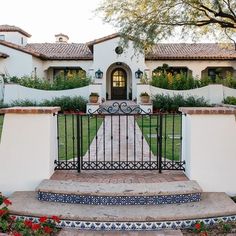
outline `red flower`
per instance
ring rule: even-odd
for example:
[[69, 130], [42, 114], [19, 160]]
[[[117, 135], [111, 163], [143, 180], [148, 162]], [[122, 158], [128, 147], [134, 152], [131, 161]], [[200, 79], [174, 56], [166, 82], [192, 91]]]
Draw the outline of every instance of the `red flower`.
[[10, 217], [12, 221], [15, 221], [16, 220], [16, 216], [12, 216]]
[[6, 214], [7, 212], [8, 211], [4, 209], [0, 209], [0, 217]]
[[60, 218], [57, 216], [52, 216], [51, 219], [58, 223], [60, 222]]
[[31, 228], [33, 223], [31, 223], [33, 222], [29, 220], [25, 220], [24, 223], [24, 225], [30, 228]]
[[22, 234], [18, 232], [13, 232], [13, 236], [22, 236]]
[[201, 228], [201, 224], [200, 223], [196, 223], [195, 225], [195, 229], [200, 230]]
[[11, 205], [12, 205], [12, 202], [10, 200], [6, 199], [5, 198], [3, 202], [6, 206]]
[[40, 223], [42, 223], [46, 222], [48, 218], [45, 216], [43, 216], [39, 218]]
[[48, 227], [50, 226], [45, 226], [44, 228], [44, 232], [48, 234], [49, 234], [53, 231], [52, 228]]
[[37, 224], [32, 224], [32, 226], [31, 227], [33, 231], [39, 230], [41, 228], [40, 224], [35, 223]]

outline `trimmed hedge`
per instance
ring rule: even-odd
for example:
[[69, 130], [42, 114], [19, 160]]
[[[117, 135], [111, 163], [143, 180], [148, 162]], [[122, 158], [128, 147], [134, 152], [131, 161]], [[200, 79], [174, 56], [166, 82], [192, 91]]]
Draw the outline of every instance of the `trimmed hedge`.
[[78, 88], [86, 86], [90, 84], [91, 80], [90, 78], [86, 77], [84, 77], [74, 76], [66, 79], [60, 76], [57, 76], [52, 83], [46, 80], [41, 79], [37, 78], [34, 79], [30, 77], [23, 77], [19, 78], [14, 76], [14, 77], [9, 78], [4, 82], [9, 83], [16, 83], [23, 86], [30, 88], [45, 90], [64, 90]]
[[153, 110], [161, 111], [166, 112], [178, 112], [179, 107], [210, 107], [211, 105], [202, 97], [196, 97], [190, 96], [186, 98], [180, 95], [175, 95], [172, 97], [168, 95], [162, 95], [157, 95], [152, 98], [153, 104]]
[[223, 101], [224, 104], [235, 105], [236, 105], [236, 97], [231, 96], [227, 96], [229, 97], [226, 97]]
[[62, 112], [67, 111], [77, 111], [86, 112], [86, 105], [88, 101], [82, 97], [81, 96], [73, 97], [69, 97], [65, 96], [60, 98], [55, 98], [52, 100], [44, 100], [43, 102], [39, 103], [29, 100], [20, 100], [14, 101], [10, 104], [6, 104], [0, 103], [0, 108], [18, 106], [27, 106], [25, 107], [32, 106], [57, 106], [61, 107], [61, 110]]

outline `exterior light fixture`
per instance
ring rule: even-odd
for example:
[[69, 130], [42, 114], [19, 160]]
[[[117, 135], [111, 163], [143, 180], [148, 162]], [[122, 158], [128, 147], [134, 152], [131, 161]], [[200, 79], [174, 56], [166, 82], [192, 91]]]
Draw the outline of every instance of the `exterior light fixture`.
[[102, 79], [103, 75], [103, 73], [99, 68], [95, 73], [95, 78], [98, 79]]
[[135, 76], [137, 79], [141, 79], [143, 75], [143, 72], [139, 69], [135, 72]]

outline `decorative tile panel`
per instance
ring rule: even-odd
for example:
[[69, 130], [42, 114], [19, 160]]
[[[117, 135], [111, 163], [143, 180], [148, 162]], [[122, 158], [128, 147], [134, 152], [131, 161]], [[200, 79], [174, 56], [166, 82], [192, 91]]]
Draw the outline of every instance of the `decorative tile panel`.
[[68, 194], [58, 193], [42, 192], [38, 191], [38, 200], [42, 201], [55, 202], [67, 203], [74, 204], [99, 205], [150, 205], [171, 204], [186, 203], [193, 202], [197, 202], [201, 200], [201, 193], [183, 194], [170, 195], [148, 196], [100, 196], [86, 195]]
[[[76, 229], [87, 230], [110, 231], [155, 231], [165, 229], [183, 229], [192, 228], [198, 222], [204, 222], [205, 225], [212, 225], [216, 224], [220, 222], [236, 222], [236, 215], [232, 215], [230, 216], [226, 216], [209, 218], [185, 220], [173, 221], [150, 222], [95, 222], [70, 220], [66, 220], [62, 219], [56, 226], [64, 228], [64, 227]], [[32, 220], [33, 222], [38, 223], [39, 219], [38, 217], [24, 216], [14, 215], [18, 219], [28, 220]]]

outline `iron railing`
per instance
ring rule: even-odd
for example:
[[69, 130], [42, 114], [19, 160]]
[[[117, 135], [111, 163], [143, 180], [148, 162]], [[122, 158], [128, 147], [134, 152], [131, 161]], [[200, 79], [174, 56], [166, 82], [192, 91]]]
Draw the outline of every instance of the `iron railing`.
[[56, 165], [56, 169], [77, 170], [158, 170], [184, 170], [184, 163], [181, 159], [182, 133], [182, 114], [153, 114], [145, 112], [138, 107], [128, 107], [127, 104], [120, 104], [116, 103], [109, 107], [97, 110], [96, 112], [89, 114], [58, 114], [58, 160], [55, 161]]

